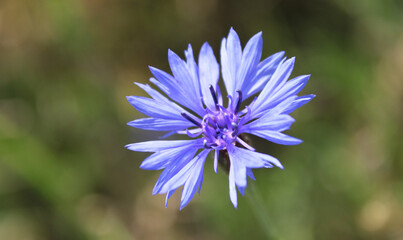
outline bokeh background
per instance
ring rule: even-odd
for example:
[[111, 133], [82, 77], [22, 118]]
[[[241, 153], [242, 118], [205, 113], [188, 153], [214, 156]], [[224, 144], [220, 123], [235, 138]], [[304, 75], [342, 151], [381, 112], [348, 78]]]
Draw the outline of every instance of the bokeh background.
[[297, 121], [288, 133], [305, 141], [299, 146], [280, 146], [254, 138], [256, 149], [280, 158], [286, 169], [263, 169], [254, 171], [258, 182], [249, 182], [260, 192], [262, 202], [279, 239], [403, 239], [403, 1], [397, 0], [273, 0], [269, 1], [173, 0], [144, 1], [136, 0], [0, 0], [0, 240], [79, 239], [264, 239], [265, 235], [246, 197], [240, 197], [238, 210], [233, 208], [228, 195], [228, 180], [225, 173], [214, 174], [211, 161], [206, 164], [203, 189], [184, 210], [178, 211], [179, 192], [172, 197], [168, 208], [164, 208], [164, 196], [152, 196], [151, 191], [160, 172], [145, 171], [137, 168], [147, 155], [128, 151], [123, 146], [128, 143], [154, 139], [162, 134], [133, 129], [125, 123], [142, 116], [126, 102], [126, 95], [145, 95], [132, 82], [147, 82], [149, 77], [148, 64], [169, 72], [167, 53], [168, 48], [182, 55], [188, 43], [192, 43], [196, 55], [204, 41], [208, 41], [218, 56], [221, 41], [232, 25], [240, 36], [243, 45], [256, 32], [263, 31], [264, 46], [263, 57], [284, 49], [288, 57], [297, 56], [293, 76], [312, 73], [312, 78], [302, 93], [318, 95], [313, 101], [293, 114]]

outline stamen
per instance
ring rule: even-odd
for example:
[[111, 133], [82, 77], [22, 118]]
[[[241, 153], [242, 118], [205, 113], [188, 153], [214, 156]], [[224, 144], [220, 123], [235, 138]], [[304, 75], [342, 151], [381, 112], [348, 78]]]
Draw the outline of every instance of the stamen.
[[230, 108], [230, 106], [233, 106], [233, 99], [231, 95], [227, 95], [227, 97], [229, 100], [228, 104], [228, 108]]
[[232, 137], [235, 137], [237, 135], [238, 131], [238, 125], [234, 122], [232, 122], [233, 132], [232, 133]]
[[226, 110], [222, 105], [218, 105], [222, 112], [225, 112]]
[[204, 129], [203, 128], [205, 135], [210, 136], [216, 136], [216, 131], [211, 127], [207, 125], [206, 125]]
[[212, 85], [210, 83], [209, 88], [210, 92], [213, 98], [216, 108], [217, 112], [219, 109], [218, 105], [219, 105], [216, 93]]
[[227, 125], [227, 126], [231, 132], [232, 130], [232, 123], [230, 118], [227, 113], [224, 113], [224, 117], [226, 121]]
[[217, 127], [216, 130], [216, 137], [219, 133], [220, 134], [221, 131], [220, 128]]
[[207, 148], [207, 140], [205, 138], [203, 142], [203, 147], [206, 148]]
[[214, 144], [209, 145], [210, 148], [217, 147], [218, 147], [218, 144], [216, 143], [212, 143]]
[[242, 101], [242, 91], [240, 90], [235, 91], [238, 93], [238, 99], [237, 104], [235, 109], [235, 113], [237, 113], [239, 111]]
[[214, 143], [212, 143], [208, 144], [206, 139], [204, 139], [203, 143], [203, 147], [207, 149], [211, 149], [213, 147], [218, 147], [218, 144]]
[[211, 118], [209, 116], [207, 119], [208, 124], [212, 127], [213, 127], [213, 128], [217, 126], [216, 122]]
[[181, 115], [189, 121], [196, 125], [197, 126], [201, 128], [202, 128], [202, 127], [201, 123], [200, 123], [194, 119], [184, 112], [182, 112]]
[[207, 134], [209, 136], [214, 136], [216, 135], [216, 131], [214, 127], [209, 125], [210, 124], [216, 125], [215, 124], [215, 123], [209, 116], [205, 116], [203, 120], [203, 128], [202, 128], [206, 135]]
[[241, 119], [238, 124], [240, 126], [244, 125], [244, 124], [250, 120], [251, 110], [250, 112], [250, 107], [248, 106], [247, 105], [243, 111], [246, 111], [246, 113]]

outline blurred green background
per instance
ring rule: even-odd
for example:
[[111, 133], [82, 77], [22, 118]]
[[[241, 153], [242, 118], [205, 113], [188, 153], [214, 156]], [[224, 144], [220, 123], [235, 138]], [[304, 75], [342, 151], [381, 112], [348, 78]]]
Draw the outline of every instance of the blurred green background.
[[168, 208], [164, 208], [164, 196], [152, 196], [151, 191], [160, 172], [139, 170], [139, 164], [148, 155], [127, 151], [124, 144], [153, 139], [162, 134], [130, 128], [125, 123], [142, 116], [126, 102], [126, 95], [145, 95], [132, 82], [147, 82], [149, 77], [148, 64], [169, 72], [167, 53], [168, 48], [182, 55], [188, 43], [192, 43], [196, 55], [204, 41], [209, 41], [218, 57], [221, 40], [232, 25], [240, 36], [243, 45], [256, 32], [263, 31], [264, 44], [263, 57], [284, 49], [288, 57], [297, 56], [293, 75], [313, 74], [303, 94], [315, 93], [318, 97], [292, 115], [298, 120], [288, 133], [304, 140], [304, 144], [288, 147], [254, 139], [255, 147], [280, 159], [286, 169], [261, 169], [254, 171], [258, 182], [251, 182], [259, 191], [274, 228], [281, 239], [403, 239], [403, 0], [317, 0], [311, 1], [289, 0], [261, 1], [177, 0], [142, 1], [136, 0], [0, 0], [0, 239], [10, 240], [69, 239], [264, 239], [265, 235], [246, 197], [240, 197], [238, 210], [233, 208], [228, 195], [228, 179], [225, 173], [214, 174], [211, 160], [206, 164], [203, 189], [184, 210], [179, 211], [179, 192], [172, 197]]

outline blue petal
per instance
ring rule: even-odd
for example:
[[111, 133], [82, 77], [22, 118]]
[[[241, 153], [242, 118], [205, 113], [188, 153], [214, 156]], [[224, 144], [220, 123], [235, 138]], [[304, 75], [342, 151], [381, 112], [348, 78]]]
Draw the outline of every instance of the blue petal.
[[167, 95], [172, 99], [173, 99], [171, 91], [167, 86], [163, 84], [159, 81], [156, 79], [152, 77], [149, 80]]
[[176, 149], [172, 150], [168, 150], [154, 153], [148, 157], [141, 163], [140, 168], [146, 170], [159, 170], [164, 168], [170, 161], [170, 154], [172, 154], [176, 152]]
[[[283, 169], [283, 167], [279, 160], [269, 155], [252, 151], [234, 146], [232, 146], [228, 148], [228, 152], [231, 160], [231, 165], [233, 162], [237, 162], [237, 164], [240, 164], [248, 168], [256, 168], [271, 167], [272, 164], [282, 169]], [[245, 180], [246, 178], [246, 171], [245, 173]]]
[[220, 105], [223, 105], [223, 100], [221, 90], [218, 84], [216, 86], [215, 92], [216, 91], [218, 102]]
[[[194, 138], [198, 137], [201, 133], [202, 135], [203, 130], [201, 128], [198, 128], [194, 129], [190, 129], [192, 130], [186, 129], [186, 133], [189, 137]], [[181, 133], [181, 131], [178, 132]]]
[[282, 88], [290, 76], [294, 66], [295, 58], [291, 58], [291, 59], [281, 63], [271, 78], [257, 98], [255, 103], [251, 106], [251, 112], [254, 113], [259, 112], [263, 109], [266, 109], [268, 104], [269, 106], [271, 102], [267, 100], [280, 89]]
[[219, 151], [221, 150], [215, 150], [214, 155], [214, 169], [215, 173], [218, 173], [217, 169], [219, 156]]
[[[149, 79], [156, 85], [173, 100], [190, 109], [200, 115], [204, 115], [204, 110], [202, 106], [201, 107], [200, 95], [194, 87], [187, 89], [184, 88], [184, 83], [179, 81], [167, 73], [163, 71], [156, 68], [150, 66], [149, 68], [151, 72], [155, 77], [157, 79]], [[174, 70], [179, 72], [176, 73], [178, 74], [182, 73], [177, 69]], [[175, 58], [171, 53], [171, 59]], [[190, 80], [185, 82], [189, 84]], [[184, 68], [178, 68], [182, 70]], [[188, 78], [190, 75], [188, 73]]]
[[[184, 182], [179, 182], [187, 179], [182, 179], [178, 173], [182, 171], [188, 170], [191, 166], [188, 164], [193, 160], [198, 148], [189, 148], [188, 151], [184, 152], [181, 156], [171, 161], [170, 164], [166, 165], [164, 170], [161, 174], [156, 183], [153, 190], [153, 195], [158, 194], [162, 194], [167, 193], [172, 190], [175, 189], [184, 184]], [[179, 184], [177, 187], [171, 187], [172, 183], [171, 179], [175, 177], [176, 175], [176, 183]]]
[[193, 81], [193, 85], [198, 96], [201, 96], [200, 87], [199, 76], [199, 72], [198, 67], [195, 61], [191, 44], [189, 44], [188, 47], [187, 51], [186, 49], [185, 52], [186, 60], [189, 71], [189, 72], [191, 75], [191, 80]]
[[251, 133], [256, 131], [257, 132], [263, 130], [279, 131], [279, 132], [290, 129], [289, 128], [295, 121], [296, 120], [287, 114], [274, 115], [266, 114], [265, 115], [250, 123], [244, 126], [241, 127], [243, 128], [239, 131], [242, 132], [247, 132]]
[[195, 158], [197, 158], [192, 170], [189, 172], [189, 176], [185, 183], [183, 188], [180, 206], [180, 210], [182, 210], [190, 201], [192, 199], [198, 188], [201, 189], [202, 182], [203, 178], [203, 168], [206, 157], [210, 150], [205, 149]]
[[268, 102], [272, 102], [268, 106], [273, 106], [277, 105], [277, 104], [290, 96], [297, 94], [304, 88], [306, 84], [310, 77], [310, 75], [303, 75], [292, 79], [286, 82], [285, 86], [284, 86], [270, 98], [266, 101]]
[[202, 161], [204, 162], [207, 156], [210, 151], [209, 149], [204, 149], [204, 150], [191, 160], [186, 162], [184, 165], [179, 167], [175, 166], [174, 169], [180, 169], [173, 174], [170, 174], [170, 177], [166, 179], [166, 180], [158, 192], [159, 193], [166, 193], [171, 190], [179, 187], [183, 185], [188, 180], [192, 173], [194, 168], [198, 162]]
[[235, 208], [237, 208], [237, 194], [236, 190], [235, 181], [234, 168], [230, 168], [229, 175], [229, 191], [230, 199]]
[[258, 131], [252, 131], [250, 132], [246, 131], [246, 132], [257, 136], [263, 138], [267, 140], [278, 144], [287, 145], [296, 145], [302, 143], [302, 140], [290, 136], [279, 132], [277, 131], [264, 130], [260, 130]]
[[[192, 73], [189, 71], [187, 63], [185, 62], [176, 54], [170, 50], [168, 52], [168, 58], [171, 70], [174, 76], [178, 81], [179, 85], [175, 86], [178, 88], [181, 88], [184, 99], [180, 103], [185, 106], [186, 106], [195, 111], [201, 110], [200, 94], [199, 87], [198, 79], [194, 79]], [[194, 71], [194, 69], [191, 70]]]
[[192, 146], [196, 148], [202, 148], [203, 146], [203, 140], [201, 137], [200, 139], [188, 140], [161, 140], [142, 142], [129, 144], [124, 147], [128, 148], [128, 149], [133, 151], [144, 152], [155, 152], [169, 149], [174, 148], [186, 146]]
[[246, 86], [245, 84], [242, 88], [244, 95], [244, 99], [246, 99], [253, 95], [262, 90], [265, 85], [269, 80], [270, 79], [277, 68], [281, 60], [285, 53], [284, 51], [273, 54], [273, 55], [270, 56], [263, 61], [258, 64], [256, 71], [250, 82], [249, 80]]
[[159, 170], [166, 167], [169, 164], [177, 159], [182, 157], [185, 153], [190, 151], [194, 151], [193, 155], [197, 150], [198, 148], [191, 145], [186, 145], [188, 146], [173, 148], [169, 149], [160, 151], [153, 154], [148, 157], [141, 163], [140, 168], [147, 170]]
[[242, 57], [240, 68], [238, 69], [236, 82], [235, 86], [235, 90], [239, 90], [244, 91], [243, 86], [246, 86], [250, 80], [252, 73], [256, 72], [256, 67], [260, 60], [262, 52], [263, 41], [262, 36], [262, 32], [259, 32], [250, 39], [246, 45], [243, 52]]
[[163, 135], [158, 137], [158, 139], [165, 139], [172, 135], [176, 134], [177, 133], [179, 132], [177, 131], [171, 131], [169, 132], [168, 132]]
[[237, 77], [237, 72], [239, 67], [241, 63], [242, 55], [242, 50], [240, 41], [238, 36], [236, 32], [231, 28], [227, 39], [223, 39], [221, 47], [221, 58], [222, 72], [223, 78], [227, 91], [228, 95], [234, 96], [236, 90], [234, 85], [236, 81]]
[[137, 119], [128, 123], [126, 123], [130, 126], [146, 130], [161, 131], [174, 131], [181, 130], [194, 126], [194, 124], [190, 122], [185, 119], [177, 120], [170, 119], [152, 118], [144, 118], [140, 119]]
[[246, 168], [245, 166], [240, 159], [238, 159], [234, 154], [235, 148], [236, 147], [231, 144], [229, 144], [227, 148], [231, 164], [230, 166], [229, 177], [229, 181], [230, 199], [236, 209], [237, 205], [237, 199], [236, 186], [238, 187], [245, 188], [247, 184], [246, 175]]
[[245, 188], [247, 187], [243, 187], [237, 186], [238, 188], [238, 190], [244, 197], [245, 193]]
[[304, 105], [314, 98], [315, 96], [314, 94], [310, 94], [310, 95], [301, 96], [299, 97], [291, 103], [288, 107], [283, 110], [283, 112], [288, 114], [292, 112], [296, 109]]
[[255, 181], [256, 181], [256, 178], [255, 178], [253, 173], [252, 170], [253, 169], [247, 168], [247, 173], [248, 177]]
[[179, 83], [176, 79], [166, 72], [151, 66], [149, 66], [149, 68], [151, 72], [154, 76], [160, 83], [161, 84], [156, 85], [163, 91], [172, 99], [175, 100], [180, 97], [181, 97], [181, 94], [176, 86], [180, 85], [179, 84]]
[[147, 84], [143, 84], [135, 82], [133, 83], [137, 85], [137, 86], [141, 88], [154, 99], [162, 103], [166, 103], [170, 107], [181, 110], [181, 108], [173, 102], [168, 99], [165, 97], [160, 93], [152, 88]]
[[[167, 98], [157, 91], [151, 88], [149, 85], [145, 84], [138, 83], [134, 83], [141, 88], [149, 94], [153, 99], [153, 100], [149, 99], [149, 101], [154, 101], [152, 106], [159, 105], [159, 108], [166, 109], [166, 110], [171, 113], [169, 115], [176, 113], [177, 116], [175, 118], [182, 120], [183, 120], [183, 117], [179, 114], [184, 112], [186, 113], [190, 116], [191, 114], [186, 111], [178, 105]], [[136, 100], [137, 99], [132, 99], [131, 97], [127, 97], [134, 101], [133, 104], [137, 105]]]
[[201, 174], [201, 179], [197, 180], [199, 181], [198, 186], [199, 186], [198, 191], [198, 193], [200, 196], [203, 181], [203, 174]]
[[237, 150], [236, 149], [235, 147], [227, 147], [228, 152], [231, 164], [230, 168], [233, 168], [233, 171], [235, 179], [235, 183], [237, 186], [246, 187], [247, 184], [246, 167], [241, 159], [237, 158], [239, 157], [233, 153]]
[[173, 74], [173, 75], [178, 82], [178, 83], [182, 84], [186, 87], [192, 87], [193, 83], [191, 80], [192, 78], [187, 65], [178, 55], [169, 49], [168, 52], [168, 59], [171, 70]]
[[230, 198], [235, 208], [237, 205], [237, 200], [236, 185], [241, 192], [246, 186], [246, 175], [247, 175], [254, 179], [253, 173], [250, 170], [250, 168], [272, 167], [272, 163], [283, 170], [283, 167], [279, 161], [275, 158], [271, 156], [265, 154], [259, 153], [242, 148], [237, 147], [231, 144], [227, 146], [227, 149], [231, 163], [229, 175], [229, 186]]
[[134, 83], [138, 86], [147, 92], [153, 99], [141, 97], [133, 97], [131, 96], [127, 97], [129, 102], [137, 109], [141, 112], [148, 115], [153, 117], [157, 119], [141, 119], [133, 121], [128, 123], [129, 125], [143, 129], [160, 131], [181, 130], [187, 127], [194, 126], [180, 114], [185, 113], [189, 116], [196, 120], [199, 119], [190, 113], [182, 108], [178, 105], [167, 98], [157, 91], [153, 89], [148, 85], [146, 85], [139, 83]]
[[181, 117], [181, 112], [176, 109], [173, 109], [167, 105], [161, 104], [162, 103], [149, 98], [137, 96], [127, 96], [127, 99], [132, 106], [134, 107], [140, 112], [151, 117], [169, 119], [183, 119], [182, 115]]
[[[289, 97], [278, 104], [272, 108], [267, 109], [256, 112], [250, 113], [250, 109], [247, 113], [243, 119], [242, 117], [242, 124], [246, 123], [253, 119], [254, 118], [262, 118], [260, 117], [266, 118], [270, 118], [276, 116], [283, 113], [298, 97], [297, 95], [292, 95], [294, 96]], [[255, 104], [256, 103], [252, 101], [251, 106]]]
[[223, 38], [221, 44], [220, 52], [221, 62], [221, 72], [224, 83], [228, 94], [232, 95], [233, 90], [234, 88], [233, 86], [234, 82], [232, 79], [234, 78], [232, 74], [236, 75], [232, 72], [230, 68], [229, 62], [229, 58], [227, 52], [227, 39], [225, 38]]
[[258, 64], [256, 75], [257, 76], [264, 74], [265, 74], [269, 73], [267, 72], [274, 73], [281, 61], [284, 56], [285, 52], [284, 51], [280, 51], [280, 52], [275, 53], [265, 59]]
[[210, 92], [209, 87], [211, 85], [216, 89], [217, 82], [219, 77], [219, 66], [217, 62], [212, 49], [206, 41], [203, 45], [200, 51], [199, 58], [199, 69], [200, 85], [204, 101], [205, 104], [211, 109], [215, 109], [215, 105], [212, 96]]
[[169, 198], [173, 195], [176, 190], [177, 189], [173, 190], [169, 192], [166, 194], [165, 203], [165, 207], [169, 206], [168, 205], [168, 202]]

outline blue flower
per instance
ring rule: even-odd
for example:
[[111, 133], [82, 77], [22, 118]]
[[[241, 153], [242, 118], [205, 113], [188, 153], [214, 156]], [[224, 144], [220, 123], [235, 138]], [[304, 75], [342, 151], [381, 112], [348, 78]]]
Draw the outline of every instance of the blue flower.
[[[209, 44], [205, 42], [200, 51], [197, 65], [195, 61], [192, 48], [190, 44], [185, 52], [186, 62], [169, 49], [168, 58], [173, 76], [152, 66], [150, 69], [155, 78], [150, 79], [167, 97], [147, 85], [135, 83], [152, 97], [127, 96], [128, 101], [140, 112], [150, 117], [130, 121], [128, 125], [145, 130], [168, 131], [165, 137], [174, 134], [188, 135], [191, 140], [159, 140], [128, 144], [127, 148], [134, 151], [154, 153], [142, 162], [140, 168], [150, 170], [163, 170], [153, 190], [153, 194], [166, 194], [166, 206], [169, 198], [179, 187], [183, 186], [180, 206], [181, 210], [188, 204], [196, 192], [200, 191], [203, 180], [203, 169], [206, 158], [211, 151], [214, 156], [214, 169], [216, 173], [218, 161], [224, 161], [229, 170], [229, 194], [233, 205], [237, 207], [237, 188], [243, 195], [247, 182], [247, 176], [255, 180], [251, 169], [260, 168], [283, 167], [277, 159], [269, 155], [256, 152], [247, 142], [245, 134], [251, 134], [278, 144], [291, 145], [300, 144], [301, 140], [281, 133], [289, 128], [295, 120], [288, 114], [313, 99], [314, 95], [297, 96], [309, 79], [310, 75], [298, 76], [288, 81], [294, 66], [294, 58], [286, 59], [283, 52], [276, 53], [260, 62], [263, 47], [262, 33], [255, 34], [248, 42], [243, 50], [237, 33], [231, 28], [228, 37], [222, 40], [221, 49], [221, 71], [227, 94], [228, 104], [224, 107], [223, 98], [218, 82], [220, 74], [220, 67]], [[242, 110], [243, 101], [257, 94], [252, 102]]]

